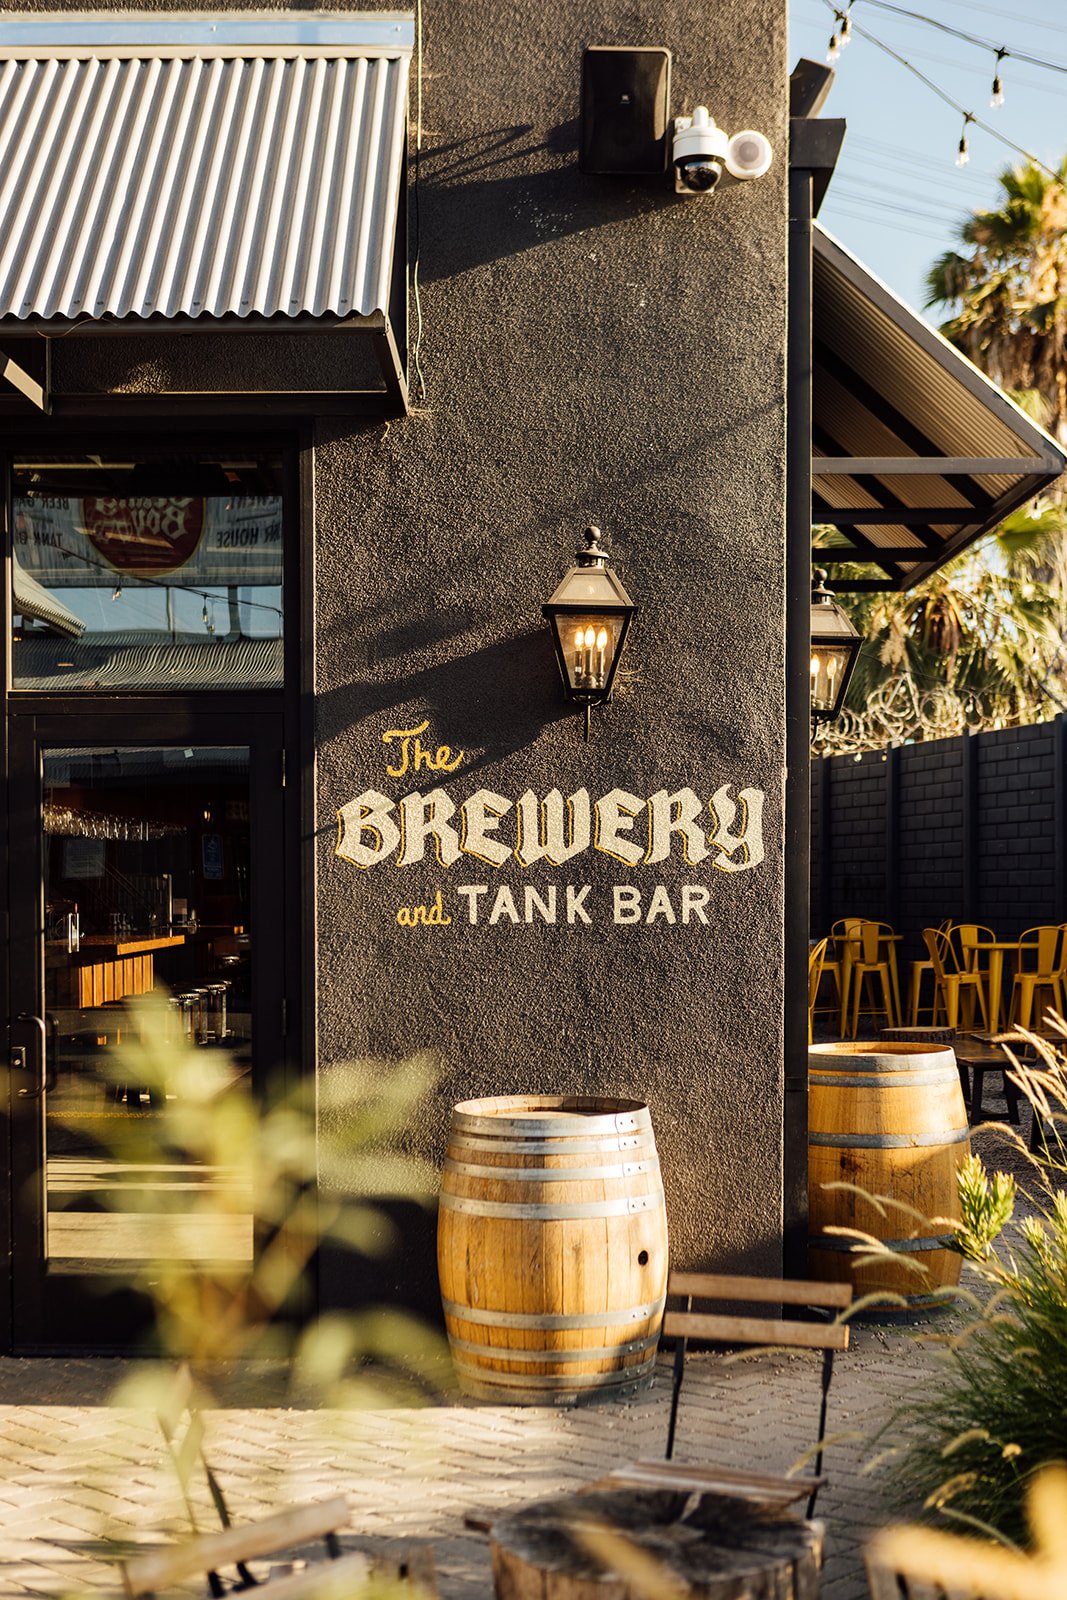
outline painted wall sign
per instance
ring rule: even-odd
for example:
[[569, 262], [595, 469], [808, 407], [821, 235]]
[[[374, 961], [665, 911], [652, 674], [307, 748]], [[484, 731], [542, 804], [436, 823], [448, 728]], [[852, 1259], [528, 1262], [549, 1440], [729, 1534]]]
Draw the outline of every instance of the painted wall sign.
[[118, 574], [165, 579], [168, 574], [180, 574], [180, 582], [249, 585], [281, 582], [282, 505], [280, 496], [209, 496], [183, 497], [152, 496], [61, 498], [44, 496], [18, 497], [14, 500], [14, 542], [20, 566], [50, 589], [110, 586]]
[[[396, 799], [371, 786], [338, 809], [337, 855], [364, 871], [389, 863], [400, 869], [435, 861], [440, 868], [467, 877], [475, 862], [498, 870], [506, 866], [526, 871], [569, 866], [588, 854], [605, 856], [634, 871], [679, 858], [685, 865], [734, 874], [757, 867], [764, 861], [763, 822], [764, 790], [723, 783], [709, 796], [689, 786], [640, 796], [618, 786], [595, 798], [583, 787], [565, 796], [557, 787], [540, 794], [529, 788], [513, 799], [482, 787], [457, 799], [439, 783], [427, 789], [415, 788]], [[663, 921], [669, 925], [707, 924], [708, 884], [615, 883], [607, 897], [591, 883], [500, 885], [456, 881], [438, 890], [432, 904], [400, 906], [395, 918], [402, 927], [544, 922], [586, 926], [605, 917], [617, 925]], [[430, 725], [425, 721], [416, 728], [386, 730], [381, 739], [388, 753], [386, 771], [393, 778], [455, 773], [466, 753], [424, 738]]]

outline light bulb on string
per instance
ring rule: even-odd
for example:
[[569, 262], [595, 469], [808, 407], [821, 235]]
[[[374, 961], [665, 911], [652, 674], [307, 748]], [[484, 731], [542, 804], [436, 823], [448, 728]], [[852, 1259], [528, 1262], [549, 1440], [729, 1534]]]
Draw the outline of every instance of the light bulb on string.
[[1005, 103], [1000, 68], [1001, 63], [1007, 52], [1001, 47], [997, 52], [995, 72], [991, 90], [990, 108], [996, 109]]
[[116, 584], [111, 596], [112, 602], [117, 601], [122, 597], [123, 591], [123, 587], [121, 582]]
[[849, 0], [849, 5], [845, 12], [839, 17], [840, 25], [838, 30], [839, 42], [839, 50], [846, 48], [851, 41], [852, 34], [851, 13], [852, 0]]
[[832, 63], [837, 61], [840, 56], [840, 37], [836, 29], [830, 40], [827, 53], [827, 62]]
[[970, 157], [967, 131], [969, 123], [974, 120], [972, 114], [966, 113], [965, 115], [955, 163], [957, 167], [964, 167], [969, 163]]

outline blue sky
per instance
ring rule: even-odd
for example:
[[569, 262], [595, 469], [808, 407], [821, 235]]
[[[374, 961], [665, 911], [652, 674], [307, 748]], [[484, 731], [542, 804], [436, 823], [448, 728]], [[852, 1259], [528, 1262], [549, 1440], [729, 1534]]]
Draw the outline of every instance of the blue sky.
[[[822, 115], [846, 117], [848, 126], [844, 148], [819, 220], [911, 306], [923, 310], [926, 271], [938, 255], [955, 244], [958, 224], [971, 210], [998, 203], [998, 173], [1023, 158], [978, 127], [969, 128], [970, 163], [960, 169], [955, 165], [963, 118], [896, 61], [855, 32], [860, 27], [904, 57], [960, 105], [1053, 168], [1067, 151], [1067, 75], [1009, 58], [1000, 65], [1005, 104], [989, 108], [997, 45], [1067, 66], [1067, 4], [1062, 0], [1019, 0], [1010, 7], [987, 0], [898, 0], [903, 8], [991, 41], [995, 50], [979, 48], [864, 0], [853, 0], [853, 38], [836, 63], [837, 76]], [[833, 8], [821, 0], [790, 0], [790, 65], [803, 55], [823, 62], [834, 26]], [[929, 320], [940, 321], [937, 311], [926, 311]]]

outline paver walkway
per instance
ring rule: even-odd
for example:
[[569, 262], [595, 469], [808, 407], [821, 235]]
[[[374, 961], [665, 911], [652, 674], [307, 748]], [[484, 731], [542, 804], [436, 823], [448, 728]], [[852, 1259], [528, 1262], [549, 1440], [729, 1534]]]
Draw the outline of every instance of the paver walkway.
[[[471, 1404], [342, 1412], [256, 1404], [255, 1381], [245, 1383], [241, 1401], [208, 1414], [208, 1453], [236, 1517], [264, 1515], [286, 1503], [346, 1493], [354, 1506], [345, 1546], [364, 1549], [401, 1538], [433, 1541], [445, 1600], [485, 1600], [492, 1593], [487, 1540], [462, 1525], [466, 1511], [497, 1510], [578, 1486], [626, 1459], [663, 1454], [670, 1373], [664, 1360], [652, 1391], [636, 1399], [569, 1410]], [[187, 1531], [157, 1426], [150, 1414], [105, 1404], [121, 1361], [0, 1360], [0, 1597], [116, 1590], [105, 1539], [148, 1543]], [[867, 1326], [854, 1329], [852, 1348], [838, 1358], [830, 1409], [830, 1434], [860, 1435], [831, 1445], [818, 1513], [828, 1524], [824, 1600], [857, 1600], [866, 1595], [860, 1550], [867, 1531], [887, 1517], [884, 1488], [863, 1469], [878, 1420], [928, 1372], [932, 1354], [910, 1331]], [[676, 1457], [779, 1471], [786, 1469], [813, 1441], [817, 1416], [819, 1356], [768, 1354], [726, 1365], [714, 1355], [692, 1357], [683, 1399]]]

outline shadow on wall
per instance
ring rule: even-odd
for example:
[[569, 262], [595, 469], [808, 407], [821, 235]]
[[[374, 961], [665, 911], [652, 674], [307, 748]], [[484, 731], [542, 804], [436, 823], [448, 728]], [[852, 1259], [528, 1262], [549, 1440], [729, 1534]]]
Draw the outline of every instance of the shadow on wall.
[[[382, 680], [370, 677], [323, 692], [316, 699], [316, 741], [321, 744], [349, 730], [362, 721], [401, 706], [424, 705], [433, 724], [444, 726], [452, 749], [477, 749], [481, 753], [464, 767], [469, 774], [528, 747], [550, 723], [576, 715], [563, 698], [558, 671], [546, 629], [541, 626], [416, 671]], [[422, 619], [418, 637], [406, 648], [427, 647], [427, 631], [433, 619]], [[397, 631], [402, 637], [412, 634], [415, 623]], [[442, 637], [446, 638], [458, 631], [448, 623]]]
[[[533, 138], [532, 124], [513, 124], [421, 152], [416, 196], [421, 282], [441, 280], [540, 245], [548, 239], [581, 232], [653, 212], [676, 203], [667, 176], [635, 179], [585, 178], [577, 167], [579, 124], [577, 117], [556, 126], [542, 139]], [[530, 170], [547, 157], [559, 157], [548, 170]]]

